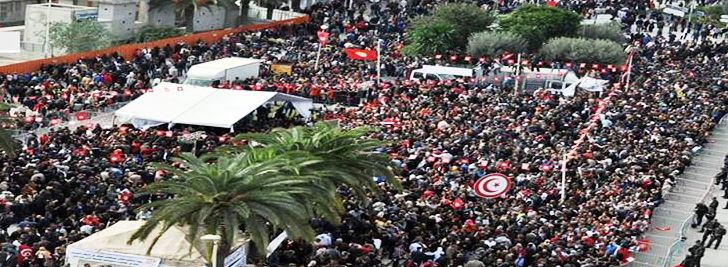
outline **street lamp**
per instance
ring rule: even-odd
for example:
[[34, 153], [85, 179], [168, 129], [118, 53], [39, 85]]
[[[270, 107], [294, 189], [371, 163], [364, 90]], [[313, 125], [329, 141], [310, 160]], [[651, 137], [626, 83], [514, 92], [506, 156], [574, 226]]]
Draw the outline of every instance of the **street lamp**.
[[212, 267], [217, 267], [217, 258], [219, 242], [221, 240], [221, 236], [219, 235], [215, 235], [207, 234], [209, 235], [204, 235], [200, 237], [200, 240], [203, 241], [210, 242], [210, 240], [213, 244], [211, 259]]

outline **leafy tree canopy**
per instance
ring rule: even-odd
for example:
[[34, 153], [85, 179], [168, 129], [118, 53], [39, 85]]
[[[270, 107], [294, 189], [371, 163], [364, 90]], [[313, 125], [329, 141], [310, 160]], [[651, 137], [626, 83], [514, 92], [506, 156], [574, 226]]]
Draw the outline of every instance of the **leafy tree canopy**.
[[468, 47], [468, 53], [475, 56], [480, 56], [484, 55], [492, 57], [500, 54], [506, 51], [519, 53], [526, 52], [528, 48], [528, 44], [526, 40], [518, 35], [508, 32], [481, 32], [473, 35], [469, 38]]
[[433, 12], [432, 17], [437, 20], [441, 20], [450, 24], [454, 27], [453, 38], [454, 43], [453, 48], [462, 49], [467, 45], [468, 38], [474, 33], [484, 31], [496, 20], [492, 13], [488, 12], [477, 6], [472, 4], [456, 3], [451, 3], [438, 6]]
[[594, 40], [579, 38], [574, 38], [560, 37], [552, 39], [540, 49], [541, 56], [548, 60], [565, 60], [577, 62], [583, 62], [609, 64], [621, 64], [627, 55], [621, 45], [615, 42], [607, 40]]
[[499, 26], [504, 30], [513, 33], [518, 34], [526, 39], [529, 43], [529, 49], [536, 50], [551, 38], [565, 36], [572, 36], [577, 33], [582, 19], [580, 15], [572, 11], [552, 7], [531, 5], [525, 5], [520, 7], [510, 14], [499, 17]]
[[52, 47], [57, 48], [65, 49], [66, 52], [71, 53], [101, 49], [109, 46], [111, 42], [110, 34], [107, 29], [97, 22], [88, 20], [83, 20], [70, 23], [62, 23], [60, 22], [52, 23], [49, 32]]
[[444, 53], [452, 48], [454, 41], [455, 27], [451, 24], [447, 22], [439, 20], [433, 20], [426, 17], [422, 17], [413, 21], [407, 34], [405, 42], [406, 44], [402, 51], [406, 55], [410, 56], [419, 55], [430, 55], [438, 53]]

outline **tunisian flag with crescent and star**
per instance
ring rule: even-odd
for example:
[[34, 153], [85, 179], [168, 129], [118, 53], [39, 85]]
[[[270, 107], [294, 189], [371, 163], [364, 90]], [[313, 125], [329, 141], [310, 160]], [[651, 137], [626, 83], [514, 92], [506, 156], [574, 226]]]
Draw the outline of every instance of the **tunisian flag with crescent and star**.
[[377, 53], [376, 51], [360, 49], [356, 49], [346, 48], [344, 51], [349, 59], [354, 60], [366, 60], [370, 61], [377, 60]]

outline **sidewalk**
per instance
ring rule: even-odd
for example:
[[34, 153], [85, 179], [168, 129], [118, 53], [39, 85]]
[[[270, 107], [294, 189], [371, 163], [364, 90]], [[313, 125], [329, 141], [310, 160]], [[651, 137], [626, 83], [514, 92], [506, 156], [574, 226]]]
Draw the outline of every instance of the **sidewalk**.
[[[713, 249], [714, 245], [710, 248], [706, 248], [704, 257], [702, 258], [701, 267], [723, 267], [728, 266], [728, 238], [724, 236], [723, 240], [717, 250]], [[724, 192], [720, 190], [720, 186], [714, 186], [712, 190], [705, 199], [705, 203], [708, 204], [712, 201], [713, 196], [717, 197], [720, 204], [717, 210], [717, 214], [716, 218], [723, 226], [728, 226], [728, 210], [722, 208], [726, 206], [727, 199], [722, 198]], [[728, 132], [724, 131], [714, 131], [712, 140], [716, 142], [716, 144], [720, 143], [715, 150], [707, 151], [717, 158], [723, 159], [728, 152]], [[684, 242], [684, 248], [686, 249], [694, 244], [696, 240], [701, 240], [703, 234], [698, 232], [699, 228], [695, 229], [688, 227], [685, 235], [687, 239]], [[686, 253], [681, 254], [683, 255], [674, 258], [671, 267], [678, 263], [684, 259]], [[711, 176], [714, 177], [717, 172], [716, 170]], [[721, 130], [725, 130], [724, 125]]]
[[[702, 259], [701, 264], [702, 267], [723, 267], [728, 266], [728, 237], [724, 236], [720, 246], [717, 250], [713, 249], [714, 245], [710, 248], [706, 248], [705, 255]], [[722, 199], [723, 191], [715, 190], [713, 195], [717, 197], [720, 203], [716, 217], [720, 223], [726, 227], [728, 227], [728, 209], [722, 209], [725, 207], [727, 199]], [[702, 239], [702, 233], [698, 233], [698, 229], [689, 229], [686, 242], [688, 244], [693, 244], [697, 240]]]
[[[718, 196], [720, 208], [717, 212], [717, 217], [722, 224], [728, 225], [728, 210], [724, 210], [726, 199], [721, 198], [723, 192], [719, 190], [713, 184], [715, 176], [723, 165], [723, 160], [728, 151], [728, 115], [713, 131], [711, 137], [693, 160], [691, 165], [677, 179], [677, 185], [663, 197], [667, 201], [655, 209], [651, 222], [652, 228], [642, 237], [649, 240], [649, 251], [632, 253], [636, 260], [629, 266], [644, 267], [648, 266], [671, 267], [680, 263], [688, 253], [687, 249], [703, 237], [699, 230], [690, 228], [694, 205], [699, 202], [710, 203], [713, 195]], [[723, 241], [718, 250], [707, 250], [701, 266], [708, 267], [728, 267], [728, 241]], [[681, 237], [685, 237], [685, 241], [679, 241]]]

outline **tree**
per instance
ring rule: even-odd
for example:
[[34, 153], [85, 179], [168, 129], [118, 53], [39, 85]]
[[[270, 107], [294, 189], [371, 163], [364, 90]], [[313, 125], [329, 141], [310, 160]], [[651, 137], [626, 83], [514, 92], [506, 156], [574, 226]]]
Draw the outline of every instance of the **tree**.
[[613, 41], [619, 43], [625, 43], [626, 39], [618, 23], [610, 23], [608, 24], [582, 25], [579, 31], [579, 36], [583, 38], [590, 39], [604, 39]]
[[184, 31], [174, 27], [162, 27], [144, 26], [139, 32], [136, 37], [136, 42], [146, 42], [158, 40], [178, 36], [184, 34]]
[[109, 31], [100, 24], [94, 21], [86, 20], [82, 20], [69, 23], [62, 23], [60, 22], [52, 23], [49, 31], [51, 43], [51, 47], [64, 49], [68, 53], [73, 53], [101, 49], [107, 47], [111, 44], [111, 37]]
[[536, 50], [550, 38], [565, 36], [572, 36], [577, 33], [582, 19], [580, 15], [572, 11], [552, 7], [531, 5], [523, 5], [510, 14], [503, 16], [499, 19], [499, 25], [503, 30], [520, 35], [529, 42], [529, 49]]
[[402, 51], [405, 55], [413, 56], [416, 55], [429, 55], [439, 53], [444, 53], [452, 49], [454, 42], [455, 27], [451, 24], [447, 22], [438, 20], [432, 20], [427, 17], [422, 17], [413, 21], [406, 36], [405, 45]]
[[321, 216], [337, 224], [344, 207], [336, 193], [338, 186], [346, 185], [360, 197], [366, 198], [366, 189], [376, 190], [373, 176], [383, 176], [396, 188], [400, 186], [389, 167], [390, 161], [385, 154], [375, 153], [373, 149], [384, 146], [381, 142], [362, 138], [370, 131], [364, 127], [345, 132], [332, 125], [317, 124], [314, 128], [299, 127], [287, 130], [276, 130], [268, 135], [241, 135], [235, 139], [257, 140], [255, 145], [224, 147], [212, 154], [198, 158], [188, 153], [173, 160], [182, 165], [184, 169], [178, 169], [168, 165], [156, 165], [176, 177], [150, 185], [147, 191], [175, 195], [173, 199], [157, 201], [144, 205], [140, 209], [153, 209], [151, 217], [129, 240], [146, 239], [157, 226], [163, 226], [158, 237], [172, 226], [178, 224], [189, 226], [188, 240], [194, 240], [205, 234], [217, 234], [222, 237], [219, 258], [227, 255], [239, 227], [246, 232], [260, 251], [268, 245], [270, 230], [284, 229], [292, 239], [312, 240], [314, 233], [308, 222], [311, 217]]
[[451, 51], [463, 51], [466, 47], [469, 36], [474, 33], [486, 30], [492, 23], [495, 19], [492, 14], [475, 5], [458, 3], [452, 3], [438, 6], [431, 15], [418, 17], [411, 21], [406, 38], [406, 45], [403, 52], [408, 55], [427, 55], [437, 53], [443, 53]]
[[[317, 179], [313, 176], [299, 175], [301, 170], [318, 161], [296, 155], [285, 155], [277, 154], [276, 158], [263, 156], [264, 160], [260, 160], [247, 153], [241, 153], [236, 155], [227, 157], [203, 156], [199, 158], [191, 154], [184, 154], [172, 160], [182, 165], [184, 169], [175, 168], [169, 165], [156, 165], [176, 177], [148, 185], [148, 192], [168, 194], [175, 197], [146, 204], [139, 209], [153, 211], [149, 219], [130, 237], [129, 243], [137, 239], [146, 240], [155, 228], [161, 225], [161, 231], [155, 236], [149, 252], [162, 234], [175, 225], [184, 225], [189, 227], [187, 240], [198, 240], [200, 236], [207, 234], [221, 235], [219, 258], [225, 258], [242, 227], [259, 250], [264, 250], [268, 243], [271, 229], [284, 229], [292, 239], [312, 240], [314, 231], [308, 222], [311, 217], [310, 208], [306, 197], [310, 195], [308, 179]], [[257, 156], [274, 154], [271, 150], [255, 150]]]
[[311, 127], [296, 127], [288, 129], [277, 129], [265, 134], [242, 134], [236, 137], [237, 140], [245, 140], [254, 142], [283, 154], [293, 151], [305, 153], [311, 157], [321, 159], [319, 163], [312, 165], [330, 189], [334, 190], [341, 185], [345, 185], [356, 193], [361, 200], [366, 200], [366, 188], [375, 191], [377, 186], [373, 181], [373, 177], [378, 176], [383, 177], [391, 185], [398, 187], [399, 183], [391, 169], [391, 161], [385, 153], [375, 153], [375, 149], [385, 147], [385, 143], [366, 137], [372, 130], [371, 128], [361, 127], [345, 131], [337, 126], [327, 123], [318, 123]]
[[619, 64], [623, 62], [626, 56], [624, 50], [620, 44], [607, 40], [594, 40], [579, 38], [574, 38], [560, 37], [552, 39], [540, 49], [540, 55], [549, 60], [565, 60], [577, 62], [582, 62], [610, 64]]
[[519, 53], [526, 52], [528, 48], [528, 44], [527, 41], [518, 35], [508, 32], [480, 32], [471, 36], [468, 43], [468, 53], [474, 56], [479, 56], [486, 55], [491, 57], [499, 55], [506, 51]]
[[728, 1], [723, 1], [722, 5], [712, 5], [700, 6], [695, 10], [703, 12], [703, 16], [698, 16], [693, 12], [691, 20], [702, 24], [707, 24], [712, 25], [718, 28], [725, 28], [726, 24], [720, 21], [722, 14], [728, 14]]
[[[15, 156], [17, 147], [18, 147], [16, 140], [13, 138], [11, 133], [4, 127], [0, 127], [0, 151], [3, 151], [7, 155], [12, 157]], [[0, 124], [7, 125], [11, 125], [15, 122], [7, 115], [11, 107], [8, 103], [0, 103]]]
[[440, 5], [433, 11], [432, 18], [446, 22], [454, 26], [454, 31], [452, 37], [453, 47], [459, 49], [463, 49], [466, 47], [468, 39], [473, 33], [484, 31], [496, 20], [492, 13], [486, 11], [476, 5], [460, 3], [450, 3], [446, 4]]

